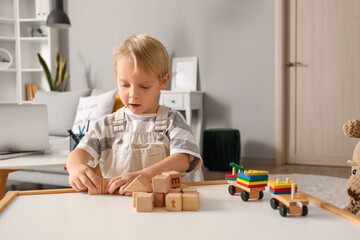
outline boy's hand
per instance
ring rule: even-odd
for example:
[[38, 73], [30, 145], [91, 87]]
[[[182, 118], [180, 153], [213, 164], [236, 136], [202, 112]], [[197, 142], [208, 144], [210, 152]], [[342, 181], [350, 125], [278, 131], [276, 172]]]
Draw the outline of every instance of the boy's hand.
[[141, 173], [137, 172], [131, 172], [133, 173], [128, 173], [112, 178], [109, 182], [107, 186], [107, 189], [110, 194], [119, 193], [117, 194], [123, 195], [130, 196], [133, 194], [130, 192], [125, 192], [124, 189]]
[[69, 174], [69, 182], [72, 187], [75, 191], [79, 191], [89, 189], [92, 191], [96, 192], [97, 190], [100, 186], [100, 178], [86, 165], [78, 165], [75, 167], [74, 165], [71, 169], [71, 172], [68, 168]]

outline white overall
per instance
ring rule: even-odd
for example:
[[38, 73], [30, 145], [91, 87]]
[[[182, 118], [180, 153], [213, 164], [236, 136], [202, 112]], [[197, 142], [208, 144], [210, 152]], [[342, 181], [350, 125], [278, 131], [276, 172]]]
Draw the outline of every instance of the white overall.
[[125, 112], [125, 107], [116, 112], [113, 122], [113, 129], [115, 137], [115, 140], [112, 146], [112, 151], [103, 163], [102, 173], [104, 178], [111, 178], [125, 173], [137, 171], [150, 166], [161, 161], [170, 155], [170, 142], [165, 132], [168, 127], [168, 116], [169, 108], [164, 106], [159, 106], [155, 122], [155, 132], [125, 132], [126, 127]]

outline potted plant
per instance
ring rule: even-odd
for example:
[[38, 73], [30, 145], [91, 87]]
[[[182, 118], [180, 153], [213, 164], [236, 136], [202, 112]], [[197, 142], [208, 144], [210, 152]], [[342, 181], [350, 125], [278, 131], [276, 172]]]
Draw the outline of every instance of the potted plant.
[[69, 78], [67, 69], [66, 65], [67, 63], [67, 59], [66, 57], [63, 61], [58, 50], [56, 46], [55, 68], [56, 66], [55, 73], [55, 78], [52, 78], [51, 74], [48, 67], [46, 63], [42, 57], [38, 52], [38, 57], [39, 61], [42, 66], [49, 85], [51, 91], [56, 91], [61, 92], [66, 90], [68, 82], [68, 78]]

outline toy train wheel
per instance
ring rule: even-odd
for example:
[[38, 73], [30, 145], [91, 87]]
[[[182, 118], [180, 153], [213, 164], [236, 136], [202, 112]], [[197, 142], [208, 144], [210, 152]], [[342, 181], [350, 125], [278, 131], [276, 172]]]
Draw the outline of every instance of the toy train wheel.
[[270, 204], [273, 209], [277, 209], [279, 206], [279, 201], [277, 199], [273, 198], [271, 198], [270, 203]]
[[287, 207], [285, 205], [281, 205], [279, 209], [280, 214], [282, 217], [286, 217], [287, 213]]
[[262, 190], [261, 192], [260, 190], [258, 199], [261, 200], [264, 196], [264, 194]]
[[303, 206], [303, 211], [301, 215], [304, 216], [306, 216], [308, 213], [308, 207], [307, 206]]
[[232, 185], [231, 184], [228, 188], [228, 190], [230, 194], [231, 195], [235, 195], [236, 191], [236, 187]]
[[249, 193], [245, 191], [241, 192], [241, 199], [246, 202], [248, 201], [249, 197]]

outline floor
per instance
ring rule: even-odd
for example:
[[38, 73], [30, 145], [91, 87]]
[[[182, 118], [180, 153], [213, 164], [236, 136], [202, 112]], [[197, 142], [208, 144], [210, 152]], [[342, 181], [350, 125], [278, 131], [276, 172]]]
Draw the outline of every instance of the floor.
[[[345, 178], [349, 178], [351, 174], [351, 167], [338, 167], [326, 166], [304, 165], [284, 165], [278, 166], [274, 163], [254, 162], [247, 162], [241, 164], [245, 169], [258, 170], [264, 170], [269, 171], [269, 174], [289, 174], [294, 173], [303, 174], [318, 175], [336, 177]], [[229, 174], [231, 170], [227, 171], [211, 171], [206, 168], [203, 168], [203, 172], [205, 180], [215, 180], [224, 179], [225, 174]]]

